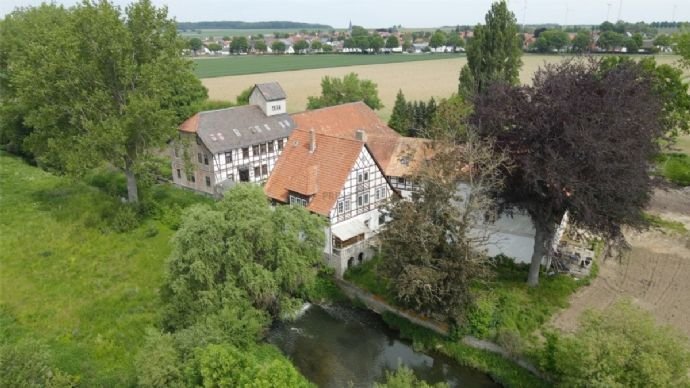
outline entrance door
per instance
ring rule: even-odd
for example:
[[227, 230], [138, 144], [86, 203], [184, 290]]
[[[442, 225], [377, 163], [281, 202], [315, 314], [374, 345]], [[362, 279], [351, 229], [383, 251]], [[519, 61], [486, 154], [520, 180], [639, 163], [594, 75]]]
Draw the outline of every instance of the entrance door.
[[249, 182], [249, 172], [248, 168], [244, 168], [239, 170], [239, 178], [240, 182]]

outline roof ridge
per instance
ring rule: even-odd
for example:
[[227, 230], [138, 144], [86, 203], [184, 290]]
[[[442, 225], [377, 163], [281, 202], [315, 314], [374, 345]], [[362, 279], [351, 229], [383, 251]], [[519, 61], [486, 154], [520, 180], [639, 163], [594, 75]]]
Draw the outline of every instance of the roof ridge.
[[[316, 136], [323, 136], [331, 138], [333, 138], [346, 141], [350, 141], [358, 143], [365, 144], [365, 142], [361, 140], [359, 140], [355, 138], [351, 138], [329, 134], [323, 133], [318, 131], [314, 131]], [[306, 133], [310, 133], [312, 129], [295, 128], [293, 131], [298, 131]]]
[[[348, 102], [344, 103], [325, 107], [314, 109], [309, 109], [302, 111], [294, 113], [291, 115], [296, 115], [306, 113], [326, 110], [333, 109], [347, 105], [361, 104], [366, 105], [363, 100], [358, 100], [360, 101]], [[374, 112], [375, 114], [375, 112], [372, 108], [372, 112]]]

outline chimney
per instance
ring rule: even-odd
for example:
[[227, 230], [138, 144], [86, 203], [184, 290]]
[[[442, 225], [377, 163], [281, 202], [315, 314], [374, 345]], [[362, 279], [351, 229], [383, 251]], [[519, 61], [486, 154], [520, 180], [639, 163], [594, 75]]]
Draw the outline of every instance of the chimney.
[[312, 153], [315, 151], [316, 147], [316, 138], [314, 128], [310, 129], [310, 135], [309, 152]]
[[356, 132], [356, 139], [365, 143], [367, 142], [367, 136], [366, 132], [362, 129], [358, 129]]

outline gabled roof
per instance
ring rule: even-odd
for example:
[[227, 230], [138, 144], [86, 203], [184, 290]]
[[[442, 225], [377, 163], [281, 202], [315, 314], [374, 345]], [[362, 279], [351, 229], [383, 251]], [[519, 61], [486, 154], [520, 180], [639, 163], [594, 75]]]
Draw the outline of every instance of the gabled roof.
[[256, 84], [255, 87], [263, 96], [266, 101], [273, 101], [285, 99], [287, 98], [285, 93], [279, 83], [275, 82], [266, 83]]
[[310, 130], [296, 129], [292, 133], [264, 188], [266, 195], [271, 198], [284, 203], [289, 202], [290, 191], [312, 197], [306, 208], [315, 213], [328, 217], [344, 185], [349, 174], [362, 150], [366, 146], [361, 141], [326, 135], [322, 133], [315, 132], [316, 149], [310, 153]]
[[376, 113], [363, 102], [354, 102], [345, 104], [293, 114], [292, 117], [297, 127], [303, 130], [308, 130], [312, 129], [317, 133], [340, 137], [347, 139], [356, 139], [358, 129], [366, 133], [366, 143], [373, 156], [384, 171], [397, 145], [397, 140], [402, 136], [389, 127], [378, 117]]
[[251, 105], [243, 106], [217, 110], [200, 112], [185, 121], [180, 127], [182, 132], [196, 133], [211, 152], [215, 153], [287, 137], [295, 127], [294, 121], [288, 114], [281, 114], [267, 117], [259, 107]]
[[385, 176], [404, 177], [414, 174], [426, 162], [431, 160], [435, 154], [431, 140], [427, 139], [407, 137], [400, 137], [397, 142], [395, 149], [384, 171]]

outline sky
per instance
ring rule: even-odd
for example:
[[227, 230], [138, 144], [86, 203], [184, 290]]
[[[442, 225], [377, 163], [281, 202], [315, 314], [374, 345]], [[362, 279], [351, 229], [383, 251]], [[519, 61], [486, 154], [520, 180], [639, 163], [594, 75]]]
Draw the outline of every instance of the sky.
[[[222, 20], [245, 21], [262, 21], [281, 20], [327, 24], [337, 28], [346, 27], [351, 19], [353, 24], [371, 28], [401, 25], [408, 28], [419, 27], [437, 27], [447, 25], [473, 25], [483, 21], [484, 16], [492, 0], [342, 0], [338, 1], [306, 0], [151, 0], [158, 6], [167, 5], [170, 15], [180, 21], [218, 21]], [[690, 21], [690, 0], [509, 0], [509, 7], [515, 14], [519, 24], [557, 23], [562, 25], [583, 24], [599, 24], [607, 19], [613, 22], [619, 19], [632, 22], [643, 21]], [[5, 15], [17, 7], [38, 5], [42, 0], [0, 0], [0, 15]], [[74, 5], [76, 0], [54, 0], [57, 4]], [[115, 4], [125, 6], [130, 0], [110, 0]]]

